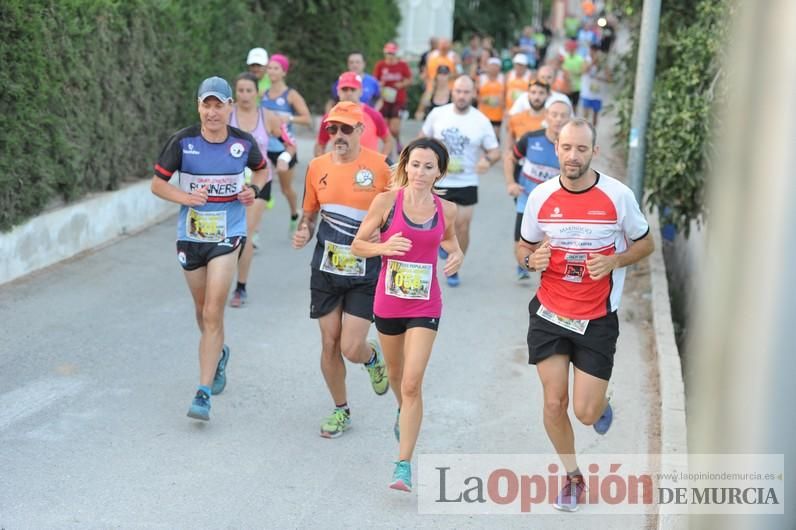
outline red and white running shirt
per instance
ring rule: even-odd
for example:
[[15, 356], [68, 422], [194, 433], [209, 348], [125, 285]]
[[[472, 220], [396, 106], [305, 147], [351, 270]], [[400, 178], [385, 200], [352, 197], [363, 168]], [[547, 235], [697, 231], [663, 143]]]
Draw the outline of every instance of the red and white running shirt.
[[546, 238], [550, 239], [551, 257], [549, 266], [542, 274], [537, 296], [542, 304], [555, 313], [567, 318], [591, 320], [602, 317], [618, 309], [625, 277], [625, 268], [615, 269], [609, 276], [597, 281], [591, 280], [585, 263], [593, 253], [608, 255], [623, 252], [628, 248], [629, 240], [636, 241], [648, 235], [649, 226], [630, 188], [612, 177], [597, 172], [597, 182], [589, 189], [578, 192], [569, 191], [560, 184], [560, 176], [540, 184], [531, 192], [524, 212], [520, 236], [528, 243], [537, 244]]

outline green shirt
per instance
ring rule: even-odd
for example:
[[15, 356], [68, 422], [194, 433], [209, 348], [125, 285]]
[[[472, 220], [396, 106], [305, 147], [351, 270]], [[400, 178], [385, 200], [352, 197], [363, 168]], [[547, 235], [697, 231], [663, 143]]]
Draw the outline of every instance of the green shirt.
[[581, 88], [581, 78], [585, 62], [584, 58], [578, 54], [574, 53], [566, 56], [563, 62], [562, 67], [563, 70], [569, 73], [570, 85], [571, 92], [579, 92]]

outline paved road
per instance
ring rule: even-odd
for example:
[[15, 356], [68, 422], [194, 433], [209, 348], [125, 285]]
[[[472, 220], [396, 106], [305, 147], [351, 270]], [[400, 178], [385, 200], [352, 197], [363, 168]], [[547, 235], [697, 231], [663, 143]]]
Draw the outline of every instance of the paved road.
[[[213, 400], [212, 422], [204, 425], [184, 417], [197, 380], [196, 333], [190, 298], [173, 250], [174, 219], [74, 260], [0, 288], [0, 528], [247, 528], [546, 527], [581, 526], [609, 528], [647, 527], [648, 518], [568, 515], [534, 517], [417, 515], [417, 496], [387, 489], [397, 448], [392, 433], [395, 405], [392, 395], [374, 396], [364, 370], [350, 365], [348, 381], [355, 428], [336, 441], [318, 437], [319, 421], [329, 412], [331, 404], [319, 370], [319, 333], [308, 317], [310, 247], [298, 252], [289, 247], [287, 209], [280, 195], [275, 209], [266, 215], [250, 286], [250, 305], [227, 313], [227, 341], [232, 349], [227, 391]], [[514, 278], [511, 248], [514, 213], [496, 167], [484, 179], [475, 216], [472, 247], [462, 270], [462, 286], [454, 290], [444, 287], [445, 311], [424, 387], [426, 414], [417, 453], [550, 453], [541, 418], [541, 389], [525, 350], [527, 306], [536, 282], [520, 285]], [[647, 342], [643, 274], [633, 281], [639, 296], [627, 297], [612, 389], [617, 421], [608, 436], [600, 438], [589, 428], [575, 426], [579, 452], [641, 453], [656, 449], [652, 414], [658, 402]], [[310, 152], [307, 138], [302, 140], [302, 153]]]

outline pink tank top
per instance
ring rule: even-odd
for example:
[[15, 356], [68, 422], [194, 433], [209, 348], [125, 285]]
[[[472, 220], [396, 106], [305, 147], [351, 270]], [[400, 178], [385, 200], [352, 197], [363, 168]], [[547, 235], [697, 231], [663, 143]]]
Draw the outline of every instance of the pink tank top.
[[[267, 157], [267, 149], [269, 141], [269, 136], [264, 122], [263, 111], [258, 108], [258, 119], [256, 127], [253, 131], [248, 131], [254, 138], [257, 143], [262, 155], [266, 159], [268, 166], [268, 181], [272, 180], [271, 164]], [[237, 117], [237, 113], [235, 108], [233, 108], [229, 124], [233, 127], [240, 128]]]
[[407, 222], [403, 209], [404, 188], [397, 192], [391, 224], [381, 234], [381, 242], [385, 241], [398, 232], [412, 241], [412, 247], [404, 256], [382, 257], [382, 264], [374, 300], [374, 314], [382, 318], [440, 317], [442, 308], [441, 292], [437, 278], [437, 259], [438, 248], [445, 235], [445, 222], [442, 204], [439, 198], [434, 194], [436, 209], [436, 224], [425, 230]]

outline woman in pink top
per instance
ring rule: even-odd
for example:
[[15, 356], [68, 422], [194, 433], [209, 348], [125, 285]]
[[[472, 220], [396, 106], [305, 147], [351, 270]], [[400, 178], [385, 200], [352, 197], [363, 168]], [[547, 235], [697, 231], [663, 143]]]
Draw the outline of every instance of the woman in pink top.
[[[444, 177], [450, 157], [443, 143], [431, 138], [421, 138], [411, 142], [402, 152], [394, 175], [393, 190], [376, 195], [350, 249], [353, 254], [362, 257], [382, 256], [382, 264], [374, 301], [374, 315], [392, 388], [399, 405], [394, 431], [399, 443], [399, 454], [390, 488], [411, 492], [411, 459], [417, 439], [422, 418], [422, 381], [436, 335], [442, 308], [441, 292], [437, 278], [437, 252], [441, 245], [449, 254], [442, 272], [449, 277], [460, 268], [463, 257], [455, 232], [456, 205], [435, 195], [432, 190], [435, 182]], [[372, 242], [371, 237], [378, 228], [380, 232], [379, 242]]]

